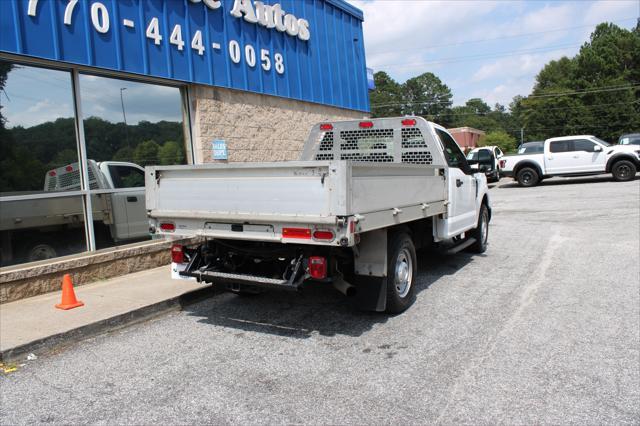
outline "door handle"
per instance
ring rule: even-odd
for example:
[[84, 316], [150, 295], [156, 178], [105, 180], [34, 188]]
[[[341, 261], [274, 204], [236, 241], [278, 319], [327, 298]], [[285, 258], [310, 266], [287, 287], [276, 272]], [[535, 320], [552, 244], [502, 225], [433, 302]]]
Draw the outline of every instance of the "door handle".
[[574, 155], [573, 158], [577, 159], [578, 157], [579, 159], [579, 155]]
[[138, 200], [139, 199], [135, 196], [127, 196], [126, 200], [128, 201], [126, 202], [137, 202]]
[[456, 187], [458, 187], [462, 186], [464, 182], [460, 179], [456, 179]]

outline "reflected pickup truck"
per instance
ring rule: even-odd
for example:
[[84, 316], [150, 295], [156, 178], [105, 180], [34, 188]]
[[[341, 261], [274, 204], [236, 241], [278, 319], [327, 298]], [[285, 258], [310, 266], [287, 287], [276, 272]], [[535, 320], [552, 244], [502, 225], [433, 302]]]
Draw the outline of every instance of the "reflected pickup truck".
[[632, 145], [612, 145], [594, 136], [588, 135], [558, 137], [545, 140], [542, 153], [510, 155], [502, 157], [500, 161], [501, 176], [512, 177], [523, 187], [531, 187], [536, 185], [545, 178], [556, 176], [582, 176], [611, 173], [615, 181], [628, 181], [633, 179], [640, 168], [640, 147]]
[[235, 293], [255, 293], [267, 288], [289, 290], [328, 283], [353, 300], [360, 309], [400, 313], [414, 302], [418, 269], [417, 248], [436, 247], [451, 253], [467, 248], [481, 254], [486, 250], [491, 213], [485, 175], [471, 167], [451, 135], [442, 127], [417, 116], [354, 121], [318, 123], [311, 131], [299, 161], [146, 167], [146, 202], [152, 233], [170, 236], [203, 238], [204, 242], [196, 247], [172, 246], [172, 273], [177, 277], [213, 283]]
[[[16, 263], [42, 260], [85, 250], [83, 202], [80, 196], [80, 171], [78, 163], [72, 163], [49, 171], [45, 174], [43, 191], [2, 194], [9, 200], [2, 202], [0, 209], [0, 235], [1, 249], [0, 264], [4, 266]], [[113, 161], [97, 162], [89, 159], [88, 175], [91, 189], [100, 192], [91, 196], [94, 225], [98, 236], [105, 240], [104, 244], [110, 245], [114, 242], [139, 240], [148, 237], [148, 222], [144, 202], [144, 169], [137, 164]], [[25, 200], [20, 198], [24, 195], [32, 195], [36, 197]]]

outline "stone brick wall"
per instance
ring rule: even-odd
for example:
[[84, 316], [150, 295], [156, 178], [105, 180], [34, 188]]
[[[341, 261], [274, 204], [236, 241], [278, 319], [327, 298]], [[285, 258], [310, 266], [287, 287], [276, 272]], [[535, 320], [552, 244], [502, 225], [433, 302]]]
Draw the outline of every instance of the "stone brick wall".
[[228, 89], [193, 85], [191, 94], [194, 148], [197, 163], [213, 162], [212, 155], [211, 142], [216, 139], [226, 140], [229, 162], [248, 161], [278, 161], [298, 159], [305, 141], [312, 126], [322, 121], [359, 119], [365, 117], [366, 113], [270, 96], [237, 91]]

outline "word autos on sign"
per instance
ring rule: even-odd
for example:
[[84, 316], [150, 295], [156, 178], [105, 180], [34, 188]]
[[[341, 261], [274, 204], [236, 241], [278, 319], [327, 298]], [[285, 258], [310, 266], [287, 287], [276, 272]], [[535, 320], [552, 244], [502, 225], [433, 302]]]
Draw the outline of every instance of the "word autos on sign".
[[97, 0], [0, 0], [0, 21], [3, 35], [0, 39], [0, 51], [150, 76], [245, 90], [362, 110], [368, 109], [362, 24], [362, 17], [341, 0]]

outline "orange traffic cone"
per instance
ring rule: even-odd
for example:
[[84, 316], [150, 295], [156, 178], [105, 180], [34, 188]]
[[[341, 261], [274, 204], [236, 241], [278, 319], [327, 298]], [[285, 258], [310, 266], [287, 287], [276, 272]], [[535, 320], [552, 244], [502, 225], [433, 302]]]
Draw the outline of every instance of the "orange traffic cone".
[[60, 304], [56, 304], [55, 307], [59, 309], [67, 310], [85, 305], [83, 302], [77, 300], [75, 294], [71, 278], [69, 274], [64, 274], [62, 282], [62, 299]]

